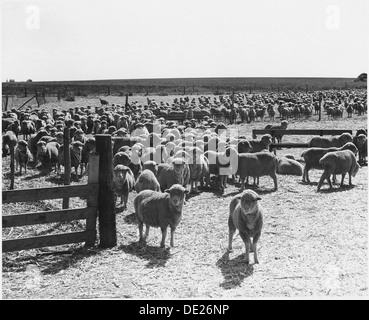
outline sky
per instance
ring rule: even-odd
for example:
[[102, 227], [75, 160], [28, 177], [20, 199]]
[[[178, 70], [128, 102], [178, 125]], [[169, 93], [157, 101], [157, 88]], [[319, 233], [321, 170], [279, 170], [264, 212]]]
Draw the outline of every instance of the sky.
[[8, 79], [42, 81], [116, 79], [169, 78], [219, 77], [356, 77], [363, 72], [368, 72], [368, 0], [168, 0], [1, 0], [1, 81]]

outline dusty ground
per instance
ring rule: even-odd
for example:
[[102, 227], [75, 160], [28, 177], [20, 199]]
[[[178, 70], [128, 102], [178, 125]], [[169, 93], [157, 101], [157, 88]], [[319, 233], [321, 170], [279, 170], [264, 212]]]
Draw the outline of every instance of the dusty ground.
[[[264, 225], [259, 244], [259, 264], [253, 264], [253, 255], [249, 267], [243, 261], [244, 245], [237, 233], [234, 240], [234, 251], [227, 256], [228, 229], [227, 224], [229, 202], [238, 192], [238, 186], [230, 185], [223, 195], [213, 190], [204, 190], [198, 195], [188, 197], [183, 212], [183, 218], [175, 234], [175, 248], [169, 248], [169, 238], [165, 249], [159, 249], [161, 235], [159, 229], [152, 229], [146, 247], [138, 244], [138, 227], [132, 219], [134, 192], [130, 194], [128, 209], [124, 213], [118, 205], [116, 218], [118, 243], [116, 247], [104, 250], [97, 247], [86, 249], [80, 244], [2, 254], [2, 298], [7, 299], [29, 299], [124, 298], [147, 299], [200, 298], [233, 299], [251, 297], [355, 297], [368, 295], [368, 201], [368, 171], [365, 165], [353, 179], [354, 187], [339, 188], [337, 184], [332, 192], [325, 183], [321, 193], [316, 193], [316, 186], [322, 171], [312, 170], [310, 174], [312, 185], [303, 184], [300, 177], [278, 175], [279, 191], [272, 191], [273, 183], [270, 177], [262, 177], [257, 192], [261, 195], [264, 212]], [[352, 129], [367, 128], [367, 118], [355, 116], [352, 120], [290, 122], [290, 128], [333, 128]], [[55, 224], [42, 227], [3, 229], [3, 239], [83, 228], [83, 223], [76, 222], [67, 224]], [[63, 181], [54, 174], [46, 175], [36, 170], [29, 170], [27, 176], [16, 177], [16, 188], [26, 188], [56, 185]], [[3, 205], [2, 212], [8, 214], [57, 208], [61, 208], [61, 201], [40, 201], [30, 204]], [[234, 125], [249, 137], [253, 128], [263, 128], [264, 124]], [[292, 154], [299, 160], [302, 149], [278, 150], [277, 155]], [[8, 159], [3, 160], [3, 190], [7, 188]], [[296, 141], [307, 142], [309, 137], [286, 137], [284, 141]], [[81, 206], [82, 200], [72, 200], [71, 206]], [[70, 250], [59, 254], [48, 254], [59, 250]], [[85, 176], [81, 181], [72, 183], [86, 183]]]

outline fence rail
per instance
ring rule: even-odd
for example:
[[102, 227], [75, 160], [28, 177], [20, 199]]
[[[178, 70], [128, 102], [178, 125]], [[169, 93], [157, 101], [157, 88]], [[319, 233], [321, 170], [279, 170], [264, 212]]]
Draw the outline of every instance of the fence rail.
[[34, 212], [2, 216], [2, 228], [8, 228], [78, 220], [86, 220], [86, 226], [84, 231], [54, 234], [7, 240], [2, 240], [2, 248], [3, 252], [23, 250], [31, 249], [48, 246], [54, 246], [73, 243], [84, 242], [86, 246], [91, 246], [95, 245], [97, 232], [96, 227], [98, 217], [99, 221], [100, 247], [112, 247], [116, 245], [116, 228], [113, 198], [112, 171], [112, 156], [111, 152], [112, 146], [111, 137], [108, 135], [96, 135], [96, 153], [90, 155], [89, 164], [88, 183], [84, 185], [63, 186], [34, 189], [12, 190], [2, 191], [3, 203], [25, 202], [52, 199], [67, 199], [73, 197], [79, 197], [87, 200], [87, 206], [83, 208], [75, 208], [73, 209], [65, 208], [58, 210]]

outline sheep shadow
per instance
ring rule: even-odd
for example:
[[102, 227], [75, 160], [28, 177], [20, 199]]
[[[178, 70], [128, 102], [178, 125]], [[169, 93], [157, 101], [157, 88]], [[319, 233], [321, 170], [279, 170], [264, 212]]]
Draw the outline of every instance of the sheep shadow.
[[244, 280], [245, 279], [253, 274], [254, 269], [252, 264], [246, 264], [244, 258], [244, 254], [241, 254], [235, 258], [230, 260], [229, 257], [230, 252], [227, 250], [222, 256], [216, 263], [216, 266], [221, 270], [224, 280], [220, 285], [223, 288], [227, 290], [232, 289], [241, 285]]
[[330, 189], [328, 186], [328, 189], [322, 189], [317, 193], [327, 193], [344, 192], [350, 190], [356, 187], [355, 185], [346, 185], [342, 186], [338, 186], [340, 187]]
[[143, 260], [147, 260], [148, 262], [146, 265], [147, 268], [155, 268], [164, 267], [169, 258], [172, 256], [170, 252], [170, 248], [163, 248], [156, 246], [152, 246], [138, 242], [133, 242], [127, 245], [122, 245], [117, 248], [128, 254], [132, 254], [138, 257]]

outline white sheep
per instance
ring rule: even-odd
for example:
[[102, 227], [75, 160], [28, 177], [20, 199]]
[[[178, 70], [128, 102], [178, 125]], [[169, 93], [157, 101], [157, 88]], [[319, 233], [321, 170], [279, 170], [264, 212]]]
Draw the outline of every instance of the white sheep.
[[360, 167], [356, 160], [355, 155], [352, 151], [348, 150], [338, 151], [330, 152], [325, 155], [320, 159], [319, 163], [323, 168], [324, 170], [318, 184], [317, 191], [319, 191], [325, 179], [327, 180], [331, 190], [333, 187], [330, 178], [330, 174], [341, 174], [342, 176], [341, 182], [340, 186], [343, 187], [344, 178], [347, 172], [349, 175], [349, 185], [352, 186], [352, 181], [351, 177], [356, 175]]
[[[144, 190], [139, 193], [134, 200], [135, 214], [137, 218], [139, 231], [139, 241], [144, 242], [148, 236], [150, 227], [161, 227], [162, 239], [160, 245], [161, 247], [165, 247], [165, 242], [167, 231], [167, 227], [170, 226], [171, 232], [170, 245], [174, 248], [174, 233], [182, 217], [182, 209], [185, 198], [185, 194], [189, 192], [182, 186], [178, 184], [174, 184], [163, 193], [150, 190]], [[143, 235], [143, 224], [147, 225], [145, 235]]]
[[228, 250], [232, 252], [232, 243], [234, 234], [237, 228], [245, 246], [246, 251], [245, 254], [245, 260], [248, 265], [249, 262], [249, 255], [251, 242], [250, 238], [253, 238], [252, 245], [252, 250], [254, 253], [254, 262], [259, 263], [257, 255], [257, 242], [260, 237], [263, 223], [263, 219], [262, 208], [259, 202], [261, 199], [257, 193], [251, 190], [245, 190], [244, 192], [234, 197], [231, 201], [229, 207], [229, 217], [228, 221], [229, 233], [229, 239]]

